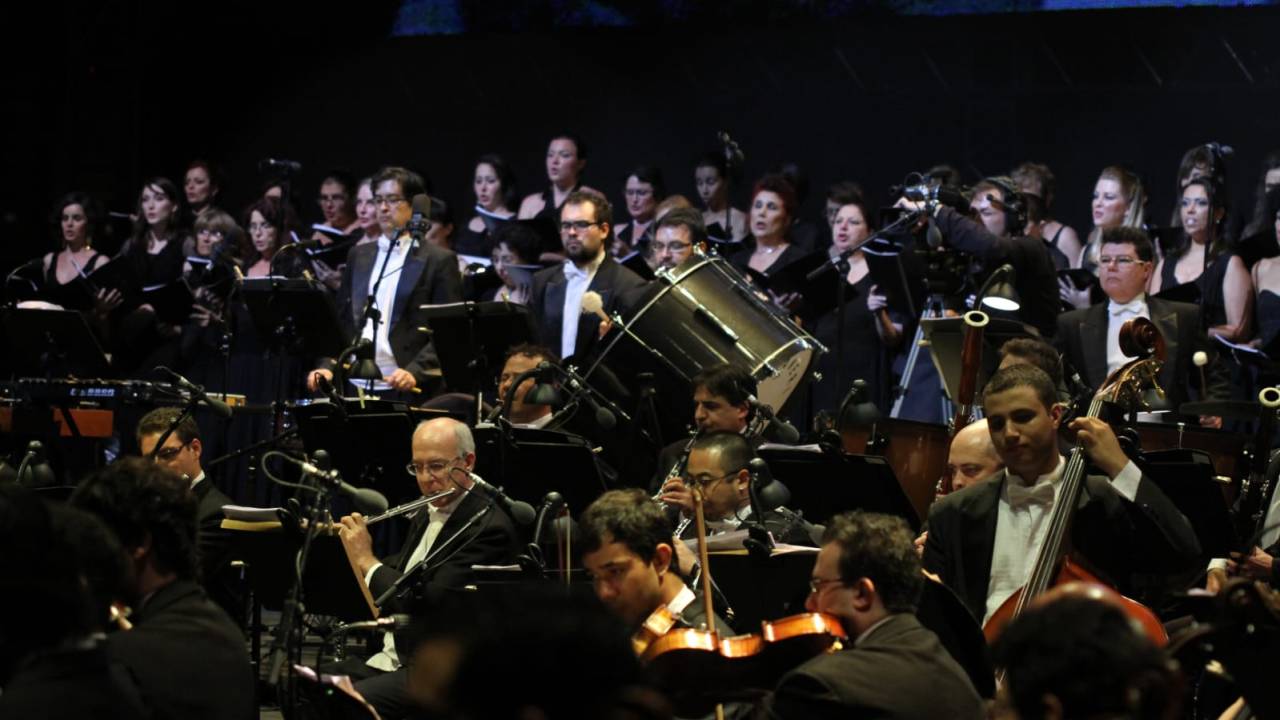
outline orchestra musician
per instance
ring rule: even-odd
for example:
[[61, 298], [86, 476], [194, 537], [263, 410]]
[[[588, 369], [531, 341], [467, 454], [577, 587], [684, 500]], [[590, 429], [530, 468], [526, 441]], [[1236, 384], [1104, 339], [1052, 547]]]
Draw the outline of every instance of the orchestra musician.
[[[511, 385], [522, 373], [535, 369], [543, 362], [556, 363], [558, 359], [550, 349], [525, 342], [509, 349], [499, 378], [498, 393], [499, 402], [505, 403]], [[526, 397], [535, 384], [535, 378], [529, 376], [514, 390], [510, 407], [504, 407], [502, 414], [514, 427], [535, 428], [544, 428], [553, 416], [552, 406], [545, 404], [531, 404], [526, 401]]]
[[[1169, 405], [1175, 410], [1189, 399], [1193, 385], [1199, 386], [1199, 375], [1193, 368], [1194, 353], [1208, 349], [1198, 306], [1166, 300], [1146, 294], [1155, 253], [1151, 241], [1141, 229], [1120, 226], [1103, 231], [1098, 264], [1100, 284], [1110, 301], [1060, 315], [1057, 320], [1058, 331], [1054, 340], [1065, 361], [1081, 373], [1086, 384], [1094, 388], [1101, 387], [1107, 377], [1128, 361], [1119, 348], [1119, 331], [1124, 322], [1134, 317], [1151, 319], [1164, 337], [1168, 356], [1159, 374], [1158, 384], [1165, 391]], [[1208, 388], [1197, 387], [1202, 398], [1225, 399], [1230, 394], [1224, 366], [1215, 360], [1206, 368]], [[1201, 425], [1221, 427], [1221, 418], [1201, 417]]]
[[[412, 437], [412, 462], [408, 467], [424, 497], [453, 488], [453, 493], [432, 502], [415, 516], [400, 551], [382, 560], [375, 556], [365, 517], [357, 512], [340, 519], [339, 536], [355, 570], [362, 576], [375, 600], [388, 591], [403, 576], [428, 560], [430, 564], [417, 572], [425, 592], [421, 600], [402, 600], [399, 592], [381, 606], [384, 612], [419, 612], [430, 605], [431, 599], [444, 590], [461, 588], [469, 580], [473, 564], [504, 564], [513, 561], [518, 549], [518, 533], [507, 514], [492, 509], [480, 494], [471, 492], [476, 458], [474, 439], [468, 426], [451, 418], [437, 418], [419, 423]], [[399, 717], [410, 710], [406, 687], [407, 673], [398, 655], [394, 633], [386, 633], [381, 651], [369, 658], [363, 668], [354, 663], [344, 663], [342, 669], [362, 679], [355, 687], [384, 717]], [[468, 522], [481, 513], [485, 513], [473, 525]]]
[[[728, 432], [743, 434], [747, 431], [753, 412], [749, 399], [757, 393], [757, 381], [745, 370], [729, 363], [704, 368], [693, 380], [694, 425], [697, 433]], [[658, 466], [651, 483], [650, 491], [664, 491], [669, 480], [678, 480], [681, 473], [672, 470], [684, 462], [689, 439], [682, 439], [667, 445], [659, 454]], [[676, 499], [675, 504], [684, 504], [688, 497]]]
[[[951, 440], [945, 471], [950, 480], [952, 493], [986, 479], [1004, 468], [1004, 464], [992, 441], [986, 418], [982, 418], [967, 425], [954, 435]], [[917, 552], [922, 553], [929, 533], [926, 529], [915, 541]]]
[[[690, 448], [686, 470], [680, 482], [701, 487], [708, 533], [716, 534], [738, 530], [746, 523], [758, 523], [768, 530], [777, 542], [794, 545], [815, 546], [823, 531], [787, 508], [758, 508], [752, 508], [750, 485], [754, 480], [748, 466], [755, 455], [748, 441], [740, 433], [720, 431], [699, 435]], [[690, 522], [680, 537], [691, 538], [696, 536], [696, 530]], [[682, 509], [687, 516], [693, 512], [692, 497]], [[666, 495], [674, 495], [676, 491], [669, 491]]]
[[530, 307], [538, 323], [541, 343], [559, 351], [563, 359], [584, 355], [598, 336], [604, 318], [594, 312], [584, 312], [584, 296], [591, 292], [600, 297], [600, 313], [608, 317], [621, 308], [620, 296], [644, 282], [639, 276], [613, 259], [606, 250], [605, 241], [609, 236], [612, 220], [612, 206], [603, 196], [587, 191], [574, 191], [565, 199], [558, 223], [566, 260], [561, 264], [538, 271], [534, 276]]
[[[976, 484], [942, 498], [931, 507], [923, 566], [956, 592], [975, 617], [985, 621], [1010, 595], [1023, 586], [1045, 537], [1065, 463], [1058, 450], [1057, 431], [1064, 410], [1050, 377], [1032, 365], [1019, 364], [995, 372], [984, 390], [984, 408], [992, 441], [1006, 469]], [[1127, 458], [1110, 426], [1098, 418], [1080, 417], [1069, 424], [1091, 460], [1105, 475], [1087, 477], [1071, 536], [1075, 550], [1125, 592], [1132, 594], [1135, 575], [1171, 575], [1195, 565], [1200, 548], [1188, 521], [1156, 485]]]
[[112, 634], [107, 641], [108, 654], [131, 674], [157, 717], [248, 718], [256, 712], [255, 677], [245, 650], [245, 638], [227, 614], [209, 599], [197, 582], [196, 500], [187, 483], [166, 467], [138, 458], [125, 458], [89, 476], [75, 489], [70, 504], [97, 516], [114, 532], [133, 561], [135, 570], [128, 593], [141, 599], [130, 617], [132, 629]]
[[201, 465], [202, 445], [198, 423], [191, 417], [184, 418], [168, 436], [161, 447], [157, 447], [160, 437], [182, 414], [181, 408], [165, 407], [150, 411], [139, 420], [135, 433], [140, 454], [186, 478], [197, 503], [197, 540], [199, 551], [200, 577], [209, 596], [235, 619], [243, 613], [236, 579], [230, 568], [232, 539], [230, 532], [222, 528], [223, 506], [232, 504], [232, 500], [207, 477]]
[[[641, 489], [608, 490], [588, 506], [579, 519], [584, 568], [590, 573], [597, 597], [631, 629], [666, 628], [652, 635], [660, 636], [673, 627], [700, 628], [712, 627], [726, 637], [732, 634], [727, 623], [717, 616], [709, 623], [699, 594], [688, 586], [677, 572], [675, 542], [670, 524], [662, 510]], [[645, 622], [660, 609], [666, 610], [655, 614], [667, 617], [671, 623]]]
[[650, 244], [657, 267], [671, 269], [677, 267], [691, 256], [695, 247], [705, 247], [706, 239], [706, 232], [701, 213], [693, 208], [675, 208], [657, 220], [653, 239]]
[[953, 659], [933, 632], [921, 625], [914, 614], [925, 580], [912, 545], [911, 531], [901, 518], [857, 511], [836, 516], [827, 525], [811, 577], [806, 609], [837, 616], [850, 638], [839, 651], [814, 657], [782, 677], [767, 702], [768, 716], [777, 719], [866, 717], [887, 718], [984, 718], [984, 704], [962, 667]]
[[[401, 167], [384, 167], [373, 178], [374, 199], [381, 233], [376, 243], [356, 245], [348, 255], [338, 296], [339, 314], [349, 337], [361, 337], [373, 341], [374, 359], [384, 378], [371, 384], [374, 392], [410, 393], [427, 385], [439, 363], [429, 334], [421, 330], [427, 325], [421, 306], [461, 301], [462, 293], [461, 277], [455, 253], [426, 242], [414, 242], [406, 229], [413, 214], [412, 198], [425, 192], [424, 181], [419, 174]], [[314, 392], [318, 387], [317, 377], [333, 380], [333, 360], [327, 360], [307, 375], [307, 387]], [[365, 316], [365, 305], [375, 291], [371, 304], [381, 314], [377, 323]]]

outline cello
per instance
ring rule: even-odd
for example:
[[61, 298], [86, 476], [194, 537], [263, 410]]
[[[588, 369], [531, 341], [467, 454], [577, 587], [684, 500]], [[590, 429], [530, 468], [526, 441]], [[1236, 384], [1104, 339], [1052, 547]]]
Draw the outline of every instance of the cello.
[[[1070, 526], [1084, 487], [1087, 463], [1084, 448], [1078, 445], [1072, 451], [1063, 471], [1060, 488], [1052, 509], [1045, 538], [1025, 585], [1004, 601], [982, 628], [989, 643], [993, 643], [1005, 626], [1020, 615], [1035, 598], [1055, 586], [1071, 582], [1082, 582], [1101, 585], [1107, 584], [1070, 558], [1067, 546]], [[1136, 318], [1125, 322], [1120, 331], [1120, 348], [1126, 356], [1136, 358], [1114, 372], [1094, 396], [1085, 417], [1099, 417], [1105, 403], [1133, 406], [1141, 402], [1143, 388], [1154, 385], [1165, 356], [1165, 343], [1156, 326], [1146, 318]], [[1148, 607], [1122, 595], [1118, 600], [1128, 616], [1140, 623], [1147, 634], [1157, 645], [1164, 646], [1169, 638], [1161, 621]]]

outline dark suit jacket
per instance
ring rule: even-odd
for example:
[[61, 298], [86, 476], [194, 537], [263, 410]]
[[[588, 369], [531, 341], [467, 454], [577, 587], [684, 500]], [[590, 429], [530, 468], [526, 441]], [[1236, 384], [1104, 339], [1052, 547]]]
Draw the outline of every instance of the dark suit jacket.
[[195, 581], [178, 580], [156, 591], [133, 615], [134, 629], [113, 634], [107, 640], [108, 655], [129, 669], [141, 689], [144, 700], [162, 717], [220, 720], [246, 720], [257, 716], [256, 683], [243, 636], [223, 610], [214, 605]]
[[[1180, 573], [1197, 566], [1200, 549], [1189, 522], [1152, 480], [1144, 476], [1139, 484], [1136, 501], [1131, 502], [1114, 489], [1106, 476], [1088, 476], [1072, 526], [1072, 545], [1089, 563], [1092, 569], [1099, 570], [1123, 592], [1133, 593], [1135, 575]], [[998, 503], [1007, 477], [1003, 470], [992, 477], [934, 502], [929, 514], [929, 531], [923, 557], [924, 568], [934, 573], [959, 596], [980, 623], [985, 614], [998, 513]]]
[[[432, 591], [461, 588], [471, 578], [471, 566], [477, 564], [505, 564], [513, 562], [519, 550], [519, 536], [510, 518], [496, 505], [461, 535], [453, 538], [472, 516], [485, 510], [487, 502], [477, 491], [466, 495], [444, 524], [428, 555], [433, 555], [440, 550], [422, 576], [427, 588]], [[383, 564], [373, 573], [369, 583], [370, 592], [376, 600], [409, 569], [406, 564], [425, 533], [429, 521], [428, 512], [419, 512], [412, 522], [406, 541], [398, 553], [383, 559]], [[414, 609], [392, 601], [390, 605], [399, 613]], [[428, 592], [427, 600], [434, 597]]]
[[[539, 270], [534, 276], [530, 305], [538, 325], [540, 342], [558, 353], [561, 349], [562, 327], [567, 280], [563, 264]], [[609, 315], [626, 310], [621, 303], [622, 294], [644, 285], [644, 280], [629, 269], [622, 266], [607, 254], [586, 290], [600, 294], [604, 312]], [[584, 357], [599, 334], [600, 318], [594, 314], [581, 314], [579, 320], [574, 356]]]
[[[429, 381], [425, 370], [439, 366], [430, 336], [418, 330], [428, 325], [421, 305], [458, 302], [462, 300], [462, 283], [456, 256], [452, 251], [424, 243], [418, 249], [407, 254], [400, 275], [390, 316], [384, 312], [381, 322], [389, 322], [389, 342], [398, 366], [413, 374], [421, 387]], [[355, 338], [361, 329], [360, 322], [366, 301], [372, 289], [371, 279], [378, 252], [378, 243], [367, 243], [353, 248], [348, 255], [338, 296], [340, 318], [349, 337]]]
[[817, 656], [783, 676], [768, 703], [768, 717], [783, 719], [858, 718], [929, 720], [936, 718], [985, 718], [983, 702], [962, 669], [946, 651], [933, 633], [922, 626], [913, 614], [894, 614], [855, 646], [851, 640], [841, 652]]
[[980, 223], [948, 207], [941, 207], [934, 219], [949, 245], [974, 256], [982, 262], [984, 275], [974, 279], [979, 286], [989, 274], [1005, 263], [1012, 264], [1015, 272], [1014, 285], [1022, 305], [1018, 315], [1022, 321], [1034, 327], [1046, 338], [1051, 337], [1056, 330], [1054, 320], [1061, 308], [1055, 267], [1047, 246], [1039, 239], [1022, 236], [998, 237], [991, 233]]
[[224, 517], [222, 506], [232, 504], [231, 499], [217, 488], [207, 474], [192, 490], [198, 502], [197, 519], [198, 532], [197, 536], [202, 582], [210, 598], [233, 618], [241, 617], [242, 609], [240, 605], [239, 588], [235, 575], [230, 566], [232, 558], [232, 539], [229, 531], [222, 529], [221, 524]]
[[143, 720], [152, 716], [133, 679], [125, 668], [110, 662], [101, 644], [87, 649], [60, 650], [42, 653], [21, 663], [16, 673], [8, 679], [0, 696], [0, 718], [39, 718], [46, 720]]
[[[1200, 387], [1199, 374], [1193, 363], [1194, 352], [1209, 351], [1207, 338], [1201, 327], [1199, 306], [1169, 301], [1147, 295], [1148, 310], [1152, 321], [1160, 331], [1166, 341], [1167, 357], [1159, 375], [1159, 382], [1173, 408], [1190, 399], [1190, 386]], [[1058, 331], [1053, 340], [1058, 349], [1092, 389], [1100, 388], [1107, 378], [1107, 335], [1110, 318], [1107, 301], [1087, 308], [1070, 311], [1057, 318]], [[1227, 372], [1222, 364], [1214, 359], [1206, 369], [1208, 392], [1200, 396], [1225, 400], [1229, 395]]]

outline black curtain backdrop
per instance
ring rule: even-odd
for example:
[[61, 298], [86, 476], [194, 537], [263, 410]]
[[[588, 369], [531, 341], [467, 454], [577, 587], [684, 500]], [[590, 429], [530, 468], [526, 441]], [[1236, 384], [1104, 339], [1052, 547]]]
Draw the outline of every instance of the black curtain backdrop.
[[948, 161], [960, 167], [968, 183], [1030, 159], [1048, 163], [1059, 177], [1055, 215], [1083, 232], [1089, 228], [1089, 197], [1098, 171], [1107, 164], [1125, 163], [1145, 176], [1151, 197], [1148, 217], [1167, 223], [1178, 159], [1187, 147], [1214, 139], [1233, 146], [1231, 193], [1239, 210], [1248, 212], [1263, 153], [1280, 147], [1280, 13], [1277, 8], [1124, 10], [935, 18], [878, 16], [773, 24], [748, 16], [733, 24], [388, 39], [397, 3], [374, 0], [337, 12], [314, 4], [60, 3], [36, 10], [37, 20], [10, 26], [19, 41], [6, 49], [3, 191], [0, 195], [0, 263], [6, 268], [56, 246], [49, 220], [56, 197], [73, 188], [92, 192], [111, 210], [130, 212], [144, 178], [163, 174], [179, 182], [187, 160], [202, 156], [220, 165], [228, 179], [220, 205], [238, 215], [262, 184], [255, 165], [264, 157], [292, 158], [305, 165], [294, 189], [304, 218], [318, 219], [315, 192], [325, 170], [343, 167], [360, 177], [389, 162], [422, 171], [465, 220], [472, 202], [470, 175], [477, 155], [497, 151], [515, 166], [522, 194], [544, 188], [543, 156], [549, 138], [564, 128], [583, 137], [591, 150], [585, 180], [621, 205], [623, 183], [631, 167], [646, 162], [662, 168], [669, 190], [695, 199], [692, 164], [700, 153], [715, 148], [716, 131], [727, 130], [747, 153], [746, 172], [734, 204], [743, 207], [751, 181], [782, 161], [796, 161], [806, 170], [812, 188], [802, 213], [817, 218], [828, 183], [857, 179], [873, 197], [887, 203], [887, 189], [909, 171]]

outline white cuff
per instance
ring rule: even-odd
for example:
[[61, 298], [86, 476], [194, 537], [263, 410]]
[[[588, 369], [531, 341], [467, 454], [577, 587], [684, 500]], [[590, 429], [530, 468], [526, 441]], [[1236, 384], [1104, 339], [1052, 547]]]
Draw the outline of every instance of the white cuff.
[[1225, 558], [1214, 558], [1210, 560], [1207, 569], [1209, 571], [1217, 569], [1226, 570], [1228, 567], [1228, 560]]
[[1122, 495], [1131, 502], [1135, 501], [1142, 474], [1134, 462], [1131, 460], [1126, 465], [1111, 481], [1112, 486]]
[[368, 586], [371, 584], [371, 580], [376, 570], [382, 566], [382, 562], [379, 562], [374, 564], [364, 576], [365, 585]]

